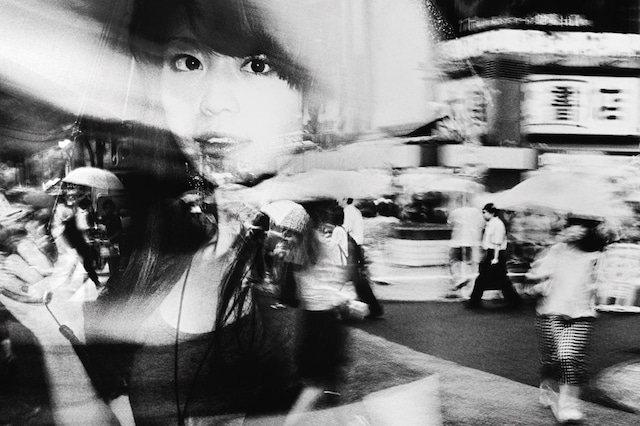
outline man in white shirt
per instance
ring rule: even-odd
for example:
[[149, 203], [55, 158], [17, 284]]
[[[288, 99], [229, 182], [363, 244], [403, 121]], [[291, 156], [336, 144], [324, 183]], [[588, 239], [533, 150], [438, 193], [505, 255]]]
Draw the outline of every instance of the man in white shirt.
[[481, 307], [481, 300], [484, 291], [488, 289], [498, 289], [502, 291], [505, 300], [510, 307], [515, 307], [520, 305], [522, 301], [507, 275], [506, 261], [507, 237], [506, 229], [504, 224], [498, 216], [499, 210], [491, 203], [487, 203], [482, 210], [483, 217], [487, 223], [483, 235], [482, 244], [485, 254], [479, 268], [479, 273], [469, 300], [466, 306], [473, 309]]
[[362, 246], [364, 241], [363, 220], [362, 214], [359, 210], [353, 203], [353, 198], [348, 198], [343, 202], [344, 220], [343, 226], [359, 246]]
[[353, 240], [356, 246], [353, 254], [349, 253], [349, 257], [353, 256], [355, 258], [348, 261], [355, 266], [353, 279], [353, 283], [359, 300], [367, 304], [370, 312], [367, 318], [375, 318], [383, 316], [383, 308], [375, 296], [371, 288], [368, 275], [363, 247], [364, 239], [364, 223], [362, 215], [358, 208], [353, 204], [354, 200], [352, 198], [342, 199], [341, 205], [344, 213], [343, 226], [347, 233]]

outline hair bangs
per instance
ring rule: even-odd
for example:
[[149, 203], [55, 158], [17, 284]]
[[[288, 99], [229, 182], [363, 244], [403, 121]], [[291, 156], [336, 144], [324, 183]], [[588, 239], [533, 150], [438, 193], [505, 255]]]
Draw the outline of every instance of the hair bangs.
[[310, 86], [311, 80], [309, 71], [302, 65], [300, 60], [294, 52], [298, 49], [283, 40], [284, 36], [276, 29], [277, 25], [270, 26], [268, 22], [268, 14], [260, 7], [252, 3], [241, 0], [223, 0], [203, 1], [196, 0], [188, 2], [186, 10], [187, 22], [197, 39], [203, 43], [206, 47], [219, 54], [232, 57], [243, 58], [263, 54], [269, 58], [269, 62], [279, 77], [297, 89], [303, 89]]

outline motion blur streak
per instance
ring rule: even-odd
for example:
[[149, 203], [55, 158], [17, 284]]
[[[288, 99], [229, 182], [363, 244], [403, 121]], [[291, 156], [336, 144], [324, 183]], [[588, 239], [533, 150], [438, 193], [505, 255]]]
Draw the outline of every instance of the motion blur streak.
[[[247, 11], [261, 14], [284, 44], [293, 43], [302, 65], [315, 72], [317, 86], [337, 98], [333, 104], [324, 103], [323, 114], [329, 115], [328, 120], [343, 131], [371, 130], [401, 124], [424, 122], [429, 116], [432, 85], [436, 78], [432, 55], [429, 17], [424, 12], [422, 3], [417, 0], [392, 1], [384, 0], [345, 2], [336, 0], [306, 1], [297, 2], [295, 7], [284, 1], [255, 2], [247, 0]], [[142, 86], [135, 78], [139, 67], [134, 65], [127, 47], [127, 31], [133, 0], [115, 0], [108, 2], [80, 0], [4, 0], [0, 17], [0, 74], [3, 90], [45, 102], [69, 114], [112, 120], [138, 120], [140, 108], [146, 108], [137, 92]]]
[[4, 0], [0, 17], [0, 74], [4, 89], [48, 103], [66, 112], [76, 115], [85, 114], [99, 118], [117, 119], [122, 117], [126, 97], [128, 78], [131, 60], [123, 46], [129, 0], [116, 0], [109, 2], [88, 2], [81, 0]]

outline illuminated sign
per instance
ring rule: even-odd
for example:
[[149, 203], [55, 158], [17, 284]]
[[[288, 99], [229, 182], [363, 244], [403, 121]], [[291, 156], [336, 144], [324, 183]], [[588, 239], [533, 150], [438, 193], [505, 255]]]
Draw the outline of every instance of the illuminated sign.
[[542, 75], [532, 75], [522, 85], [522, 118], [521, 125], [522, 133], [531, 134], [613, 135], [620, 136], [631, 135], [635, 136], [640, 135], [638, 115], [639, 91], [640, 79], [632, 77], [568, 76]]
[[510, 16], [497, 16], [484, 18], [472, 17], [461, 20], [459, 24], [459, 30], [461, 33], [483, 31], [489, 29], [523, 27], [527, 28], [544, 27], [552, 27], [568, 29], [571, 28], [584, 28], [593, 26], [593, 22], [581, 15], [575, 14], [568, 15], [550, 14], [538, 14], [524, 17]]

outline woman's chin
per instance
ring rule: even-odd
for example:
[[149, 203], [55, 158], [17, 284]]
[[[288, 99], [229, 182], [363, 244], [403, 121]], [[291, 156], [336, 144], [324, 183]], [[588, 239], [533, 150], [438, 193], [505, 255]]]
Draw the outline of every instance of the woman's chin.
[[198, 171], [208, 180], [214, 182], [219, 185], [232, 183], [253, 186], [267, 178], [274, 176], [277, 172], [277, 167], [273, 166], [267, 166], [265, 163], [261, 164], [254, 164], [240, 163], [228, 160], [207, 162], [204, 167], [197, 167]]
[[189, 140], [181, 139], [180, 144], [181, 148], [198, 172], [208, 179], [217, 183], [243, 183], [254, 182], [262, 176], [274, 176], [286, 157], [292, 153], [286, 149], [260, 149], [255, 146], [236, 144], [222, 144], [200, 143]]

